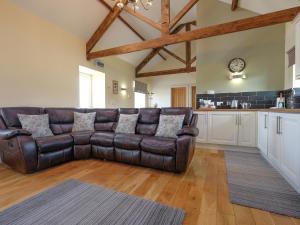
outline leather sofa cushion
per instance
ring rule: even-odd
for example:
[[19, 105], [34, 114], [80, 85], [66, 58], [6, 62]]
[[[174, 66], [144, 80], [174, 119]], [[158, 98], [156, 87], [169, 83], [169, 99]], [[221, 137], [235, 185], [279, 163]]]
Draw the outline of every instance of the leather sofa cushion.
[[143, 151], [161, 155], [165, 155], [174, 156], [176, 153], [176, 139], [170, 138], [158, 137], [154, 136], [152, 137], [144, 137], [140, 145], [141, 145], [141, 150]]
[[86, 109], [87, 113], [96, 112], [96, 116], [95, 121], [97, 123], [117, 122], [118, 116], [118, 109]]
[[116, 133], [108, 132], [96, 132], [91, 138], [91, 144], [94, 145], [98, 146], [113, 147], [114, 140], [115, 134]]
[[152, 136], [154, 136], [156, 132], [158, 125], [159, 124], [137, 124], [136, 131], [137, 134]]
[[138, 114], [139, 113], [139, 109], [133, 108], [120, 108], [119, 110], [119, 114]]
[[185, 115], [184, 122], [183, 126], [184, 125], [189, 125], [192, 117], [192, 108], [184, 107], [179, 107], [177, 108], [162, 108], [161, 110], [161, 114], [164, 115]]
[[39, 115], [43, 113], [43, 109], [42, 108], [34, 107], [9, 107], [5, 108], [2, 108], [1, 110], [1, 114], [7, 127], [12, 127], [21, 128], [21, 124], [18, 117], [18, 114], [33, 115]]
[[87, 109], [87, 113], [96, 112], [95, 125], [95, 130], [98, 131], [102, 131], [111, 132], [115, 130], [116, 124], [118, 120], [118, 109]]
[[80, 132], [75, 132], [71, 133], [72, 138], [73, 136], [74, 144], [77, 145], [85, 145], [90, 144], [90, 140], [92, 135], [93, 135], [94, 132], [88, 131], [84, 131]]
[[84, 113], [86, 109], [66, 108], [46, 108], [45, 111], [49, 116], [50, 127], [53, 133], [56, 135], [68, 133], [71, 133], [74, 121], [74, 112]]
[[59, 135], [55, 136], [36, 138], [36, 143], [38, 147], [38, 151], [41, 153], [46, 153], [53, 152], [68, 148], [73, 146], [73, 138], [69, 135]]
[[140, 144], [142, 140], [143, 136], [139, 135], [123, 134], [116, 134], [114, 141], [114, 145], [119, 148], [129, 150], [139, 150], [140, 148]]

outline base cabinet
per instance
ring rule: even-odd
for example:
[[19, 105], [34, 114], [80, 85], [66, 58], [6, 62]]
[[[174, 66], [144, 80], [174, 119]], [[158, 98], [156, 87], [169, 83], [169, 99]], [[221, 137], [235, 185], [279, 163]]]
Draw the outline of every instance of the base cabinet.
[[266, 156], [268, 155], [268, 135], [269, 113], [267, 112], [258, 112], [257, 119], [257, 146], [260, 151]]
[[280, 170], [281, 174], [300, 192], [300, 114], [274, 113], [270, 113], [269, 116], [268, 154], [268, 158], [275, 167]]
[[208, 142], [214, 144], [233, 145], [237, 145], [237, 140], [238, 134], [237, 136], [238, 128], [237, 113], [227, 112], [210, 112], [212, 113], [208, 113]]
[[197, 112], [198, 116], [198, 124], [199, 134], [197, 138], [197, 143], [204, 143], [224, 145], [242, 146], [249, 147], [256, 147], [256, 112], [237, 112], [223, 111], [221, 112]]
[[198, 119], [197, 128], [199, 129], [199, 133], [196, 139], [197, 142], [200, 143], [207, 143], [207, 136], [208, 130], [207, 132], [208, 126], [208, 114], [205, 112], [198, 112]]

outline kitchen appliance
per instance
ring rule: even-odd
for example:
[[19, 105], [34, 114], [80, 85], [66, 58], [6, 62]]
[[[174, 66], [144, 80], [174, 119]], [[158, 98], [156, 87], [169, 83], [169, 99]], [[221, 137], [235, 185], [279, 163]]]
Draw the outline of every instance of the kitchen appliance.
[[251, 103], [243, 102], [242, 104], [241, 102], [242, 109], [250, 109], [251, 107]]
[[236, 108], [234, 109], [238, 108], [238, 100], [232, 100], [231, 104], [231, 108]]

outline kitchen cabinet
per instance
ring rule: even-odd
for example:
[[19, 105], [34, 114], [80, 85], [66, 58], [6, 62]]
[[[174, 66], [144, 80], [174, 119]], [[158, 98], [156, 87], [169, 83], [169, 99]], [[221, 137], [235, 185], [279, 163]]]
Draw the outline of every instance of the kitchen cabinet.
[[273, 165], [277, 168], [298, 191], [300, 191], [300, 127], [300, 114], [276, 113], [269, 113], [269, 131], [268, 140], [269, 144], [268, 149], [268, 158]]
[[197, 138], [197, 143], [204, 143], [226, 145], [236, 145], [250, 147], [256, 147], [256, 113], [254, 112], [221, 111], [217, 112], [197, 112], [198, 116], [198, 124], [199, 134]]
[[258, 112], [257, 119], [257, 133], [257, 146], [260, 151], [266, 156], [268, 155], [268, 127], [269, 113], [267, 112]]
[[208, 118], [208, 116], [207, 112], [197, 112], [198, 116], [198, 120], [197, 127], [199, 130], [199, 135], [197, 136], [196, 141], [199, 143], [206, 143], [207, 141]]
[[285, 175], [298, 186], [300, 187], [300, 131], [300, 116], [293, 114], [286, 114], [282, 115], [279, 115], [279, 134], [281, 137], [281, 147], [280, 151], [281, 167], [282, 170]]
[[256, 113], [254, 112], [239, 112], [237, 116], [238, 116], [238, 145], [241, 146], [252, 147], [256, 147]]
[[280, 165], [280, 151], [282, 143], [281, 144], [282, 141], [280, 137], [279, 130], [279, 115], [276, 113], [270, 113], [269, 116], [269, 121], [268, 140], [268, 157], [271, 161], [272, 163], [276, 165]]
[[208, 115], [208, 142], [211, 143], [215, 144], [232, 145], [237, 145], [238, 131], [238, 123], [237, 112], [209, 112]]

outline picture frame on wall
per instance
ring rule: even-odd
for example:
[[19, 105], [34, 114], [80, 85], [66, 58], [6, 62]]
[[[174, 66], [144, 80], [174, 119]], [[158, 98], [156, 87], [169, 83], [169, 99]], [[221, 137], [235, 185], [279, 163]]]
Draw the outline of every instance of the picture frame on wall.
[[112, 82], [113, 90], [113, 94], [118, 94], [119, 90], [118, 81], [114, 80]]

